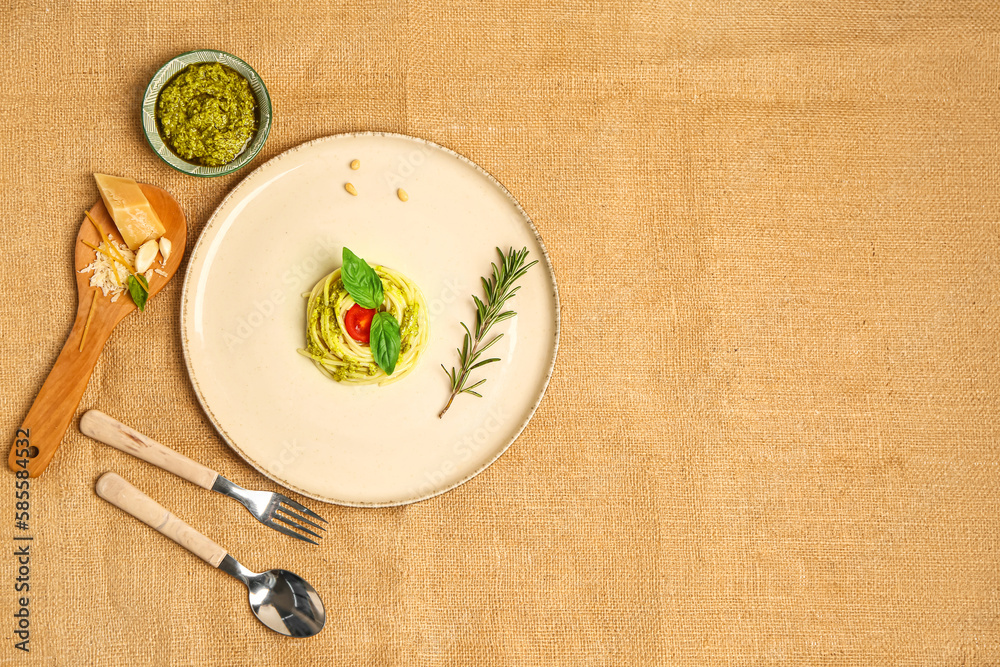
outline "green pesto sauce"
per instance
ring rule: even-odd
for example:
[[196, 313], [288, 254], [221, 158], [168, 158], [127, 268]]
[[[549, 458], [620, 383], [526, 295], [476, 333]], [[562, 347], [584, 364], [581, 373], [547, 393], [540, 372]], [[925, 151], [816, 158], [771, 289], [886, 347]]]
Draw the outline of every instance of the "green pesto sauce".
[[160, 93], [157, 104], [157, 116], [161, 133], [167, 144], [183, 159], [207, 166], [219, 166], [229, 163], [243, 151], [257, 130], [256, 105], [253, 93], [246, 79], [232, 69], [218, 63], [190, 65], [176, 74]]
[[400, 328], [401, 346], [400, 353], [404, 354], [408, 352], [412, 346], [413, 340], [418, 328], [416, 315], [419, 309], [417, 303], [405, 307]]
[[401, 331], [401, 338], [405, 339], [416, 333], [417, 329], [417, 321], [416, 316], [419, 309], [417, 304], [415, 303], [407, 306], [404, 310], [400, 327]]

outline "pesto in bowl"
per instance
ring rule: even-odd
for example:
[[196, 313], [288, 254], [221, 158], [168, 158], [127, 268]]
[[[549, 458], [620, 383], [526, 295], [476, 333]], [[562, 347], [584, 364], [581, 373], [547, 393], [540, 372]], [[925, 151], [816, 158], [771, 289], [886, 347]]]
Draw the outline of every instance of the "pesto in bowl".
[[176, 170], [199, 177], [213, 177], [232, 173], [251, 162], [262, 148], [270, 129], [272, 114], [270, 97], [259, 75], [243, 60], [222, 51], [203, 49], [182, 54], [165, 63], [151, 79], [143, 98], [141, 116], [144, 133], [150, 146], [159, 157]]
[[245, 149], [257, 128], [255, 97], [247, 80], [233, 69], [217, 63], [190, 64], [173, 77], [160, 92], [156, 108], [156, 116], [163, 139], [178, 155], [188, 161], [207, 166], [220, 166], [231, 162]]

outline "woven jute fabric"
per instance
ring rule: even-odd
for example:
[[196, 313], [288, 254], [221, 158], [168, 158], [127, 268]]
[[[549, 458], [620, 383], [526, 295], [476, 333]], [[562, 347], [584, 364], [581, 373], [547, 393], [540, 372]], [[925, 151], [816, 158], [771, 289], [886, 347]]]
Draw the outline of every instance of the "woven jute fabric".
[[[193, 243], [212, 211], [245, 173], [204, 180], [173, 172], [144, 144], [138, 111], [145, 84], [162, 63], [187, 49], [216, 48], [241, 56], [261, 74], [274, 100], [273, 131], [255, 165], [304, 141], [351, 130], [393, 131], [430, 139], [473, 159], [507, 186], [533, 218], [552, 256], [562, 299], [562, 348], [548, 392], [524, 434], [494, 466], [457, 490], [409, 507], [371, 510], [318, 505], [331, 527], [319, 547], [298, 544], [259, 526], [236, 505], [82, 436], [74, 421], [52, 465], [31, 488], [31, 653], [14, 649], [15, 557], [0, 557], [0, 655], [4, 664], [87, 665], [1000, 665], [1000, 391], [998, 267], [1000, 263], [1000, 14], [994, 1], [660, 2], [456, 2], [95, 2], [3, 2], [0, 71], [0, 368], [3, 432], [12, 438], [69, 331], [76, 305], [70, 263], [82, 210], [98, 199], [91, 172], [122, 174], [166, 188], [182, 203]], [[279, 490], [225, 447], [198, 406], [181, 361], [178, 277], [138, 316], [127, 317], [108, 342], [79, 409], [101, 408], [247, 487]], [[94, 480], [114, 469], [253, 566], [286, 566], [317, 585], [330, 618], [319, 637], [295, 641], [274, 635], [253, 619], [239, 584], [95, 496]], [[14, 550], [14, 477], [0, 479], [0, 534]]]

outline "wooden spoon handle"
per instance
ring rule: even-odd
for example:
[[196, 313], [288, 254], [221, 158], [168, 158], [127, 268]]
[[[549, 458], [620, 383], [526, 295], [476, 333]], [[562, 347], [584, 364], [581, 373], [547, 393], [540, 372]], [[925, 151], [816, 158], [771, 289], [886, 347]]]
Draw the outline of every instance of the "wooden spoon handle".
[[109, 305], [106, 299], [99, 296], [94, 306], [95, 314], [81, 352], [80, 345], [91, 304], [91, 295], [87, 294], [78, 311], [75, 323], [53, 367], [38, 393], [16, 436], [16, 440], [10, 451], [8, 463], [13, 471], [28, 469], [30, 477], [37, 477], [46, 469], [56, 452], [79, 404], [105, 343], [114, 326], [102, 326], [98, 311]]
[[155, 441], [98, 410], [89, 410], [80, 419], [80, 430], [86, 435], [174, 474], [203, 488], [211, 490], [219, 474], [207, 467]]
[[188, 550], [212, 566], [217, 568], [227, 554], [226, 550], [209, 538], [197, 531], [118, 475], [112, 472], [107, 472], [100, 477], [96, 484], [96, 493], [102, 498], [143, 522]]

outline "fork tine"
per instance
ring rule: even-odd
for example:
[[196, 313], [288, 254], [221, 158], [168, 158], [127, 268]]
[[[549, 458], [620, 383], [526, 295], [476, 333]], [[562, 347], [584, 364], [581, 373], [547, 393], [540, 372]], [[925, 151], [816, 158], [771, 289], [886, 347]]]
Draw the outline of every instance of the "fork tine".
[[297, 523], [276, 513], [272, 515], [272, 519], [282, 522], [289, 525], [298, 530], [302, 531], [319, 539], [322, 539], [320, 535]]
[[280, 504], [276, 504], [275, 510], [280, 510], [295, 520], [307, 523], [321, 530], [326, 531], [326, 528], [314, 522], [308, 518], [301, 516]]
[[328, 521], [305, 506], [281, 494], [275, 494], [278, 498], [280, 502], [288, 505], [294, 509], [307, 515], [328, 524]]
[[298, 533], [297, 533], [286, 527], [270, 521], [265, 524], [274, 529], [287, 535], [318, 546], [318, 543]]

